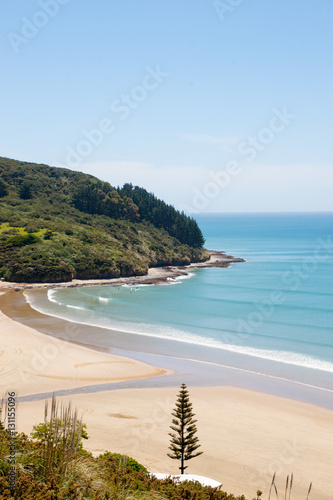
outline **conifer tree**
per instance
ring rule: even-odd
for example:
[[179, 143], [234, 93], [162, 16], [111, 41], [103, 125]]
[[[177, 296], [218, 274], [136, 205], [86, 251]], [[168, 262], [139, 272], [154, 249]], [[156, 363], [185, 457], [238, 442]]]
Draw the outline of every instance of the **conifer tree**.
[[176, 404], [176, 406], [172, 413], [173, 418], [171, 428], [174, 432], [169, 433], [171, 440], [169, 448], [172, 452], [167, 455], [173, 459], [177, 459], [181, 461], [180, 470], [182, 475], [187, 467], [183, 463], [204, 453], [195, 451], [200, 447], [198, 438], [196, 435], [197, 431], [196, 422], [193, 417], [195, 416], [192, 410], [192, 404], [189, 399], [189, 394], [186, 385], [182, 383]]

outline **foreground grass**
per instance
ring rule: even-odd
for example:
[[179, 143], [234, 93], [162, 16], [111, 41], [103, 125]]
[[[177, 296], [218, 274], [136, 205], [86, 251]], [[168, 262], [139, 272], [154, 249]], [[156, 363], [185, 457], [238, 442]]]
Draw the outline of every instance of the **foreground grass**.
[[187, 482], [177, 485], [169, 478], [161, 481], [151, 477], [143, 466], [132, 459], [111, 453], [106, 453], [95, 458], [82, 450], [75, 453], [67, 458], [61, 457], [61, 444], [58, 449], [58, 458], [54, 457], [52, 462], [45, 463], [45, 448], [41, 441], [28, 439], [25, 435], [21, 434], [16, 437], [17, 447], [16, 480], [15, 492], [11, 496], [8, 465], [6, 458], [8, 445], [6, 431], [1, 430], [0, 437], [5, 443], [0, 461], [0, 499], [19, 499], [32, 500], [94, 499], [98, 500], [115, 499], [181, 499], [212, 500], [245, 500], [244, 496], [236, 497], [214, 488], [201, 486], [198, 482]]
[[53, 397], [50, 407], [46, 402], [44, 416], [44, 422], [34, 427], [30, 438], [23, 433], [15, 435], [15, 454], [16, 458], [15, 469], [15, 488], [11, 491], [10, 474], [11, 466], [10, 459], [14, 437], [5, 429], [7, 411], [6, 404], [2, 405], [3, 421], [0, 414], [0, 499], [16, 499], [33, 500], [94, 499], [98, 500], [115, 499], [170, 499], [223, 500], [245, 500], [245, 496], [235, 497], [215, 488], [201, 486], [198, 482], [187, 482], [176, 485], [171, 479], [159, 480], [150, 476], [146, 468], [131, 458], [108, 452], [96, 457], [82, 448], [82, 439], [88, 438], [85, 426], [70, 405], [61, 407]]

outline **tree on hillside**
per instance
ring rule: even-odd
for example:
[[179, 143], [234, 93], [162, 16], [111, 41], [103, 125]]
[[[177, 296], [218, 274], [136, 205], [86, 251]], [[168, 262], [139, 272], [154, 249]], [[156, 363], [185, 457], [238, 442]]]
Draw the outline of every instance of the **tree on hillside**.
[[32, 198], [31, 183], [24, 181], [26, 182], [23, 182], [19, 189], [19, 195], [21, 199], [26, 200], [30, 199]]
[[117, 219], [121, 218], [130, 220], [134, 222], [140, 219], [138, 208], [134, 203], [132, 199], [125, 196], [121, 197], [117, 191], [108, 183], [100, 181], [92, 183], [87, 183], [77, 189], [74, 193], [72, 199], [74, 206], [79, 210], [91, 214], [105, 215]]
[[186, 385], [182, 383], [176, 404], [176, 406], [172, 413], [173, 418], [171, 428], [174, 432], [169, 433], [171, 440], [169, 448], [172, 452], [167, 455], [173, 459], [181, 460], [180, 470], [182, 475], [187, 467], [183, 463], [202, 454], [202, 451], [196, 451], [200, 446], [198, 438], [196, 435], [197, 431], [196, 422], [193, 417], [195, 416], [192, 410], [192, 404], [189, 399], [189, 394]]
[[6, 185], [2, 179], [0, 177], [0, 198], [1, 198], [8, 195], [8, 190]]

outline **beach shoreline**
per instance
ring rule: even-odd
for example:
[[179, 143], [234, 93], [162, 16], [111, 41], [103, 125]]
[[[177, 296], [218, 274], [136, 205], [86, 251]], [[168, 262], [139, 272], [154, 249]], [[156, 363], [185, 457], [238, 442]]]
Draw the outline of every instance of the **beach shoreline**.
[[[333, 440], [333, 411], [316, 405], [265, 393], [256, 387], [255, 391], [238, 386], [236, 373], [226, 375], [223, 385], [211, 385], [203, 378], [208, 366], [202, 365], [198, 376], [202, 378], [203, 386], [197, 386], [198, 378], [192, 382], [186, 378], [193, 366], [184, 360], [172, 370], [163, 368], [162, 358], [155, 357], [155, 366], [124, 356], [119, 357], [95, 346], [64, 341], [38, 331], [42, 317], [27, 304], [31, 317], [28, 326], [1, 315], [1, 346], [15, 342], [15, 349], [7, 353], [7, 361], [2, 367], [9, 366], [9, 375], [6, 380], [6, 370], [2, 369], [0, 376], [2, 390], [14, 390], [18, 392], [18, 431], [30, 434], [32, 426], [42, 421], [44, 401], [55, 391], [58, 399], [65, 403], [70, 401], [82, 415], [90, 438], [84, 446], [96, 456], [107, 450], [131, 455], [152, 471], [174, 474], [178, 472], [178, 465], [167, 457], [168, 435], [171, 416], [181, 378], [187, 382], [198, 422], [199, 436], [205, 454], [189, 464], [191, 472], [208, 476], [223, 483], [223, 489], [252, 498], [259, 488], [267, 495], [273, 472], [278, 471], [277, 484], [282, 488], [287, 474], [293, 472], [295, 477], [294, 500], [304, 500], [310, 479], [313, 483], [314, 498], [329, 500], [330, 470], [333, 454], [330, 444]], [[24, 367], [21, 357], [29, 351], [38, 338], [37, 352], [50, 354], [44, 365], [39, 366], [39, 373], [25, 384], [18, 371]], [[126, 367], [124, 375], [106, 383], [96, 379], [96, 366], [102, 374], [111, 358], [115, 367]], [[94, 373], [87, 373], [88, 380], [77, 381], [70, 370], [79, 361], [89, 369], [89, 363], [94, 363]], [[25, 300], [21, 293], [10, 291], [0, 297], [1, 306], [6, 295], [8, 303]], [[75, 330], [75, 324], [58, 319], [65, 332], [69, 324]], [[48, 349], [58, 345], [63, 346], [56, 351]], [[66, 372], [75, 380], [66, 381]], [[45, 317], [46, 324], [52, 322], [52, 317]], [[129, 377], [128, 366], [132, 369], [133, 378]], [[166, 384], [162, 387], [158, 385], [162, 380]]]
[[[320, 372], [316, 370], [304, 373], [302, 367], [298, 368], [298, 377], [290, 379], [281, 373], [279, 364], [273, 369], [273, 362], [260, 360], [261, 364], [258, 371], [256, 358], [239, 355], [232, 357], [230, 352], [212, 348], [143, 335], [133, 334], [102, 327], [40, 312], [32, 307], [25, 297], [25, 292], [6, 291], [0, 298], [0, 310], [14, 321], [36, 330], [52, 343], [54, 339], [90, 350], [127, 358], [165, 370], [166, 375], [152, 379], [133, 381], [128, 385], [125, 380], [117, 385], [113, 382], [107, 383], [103, 381], [99, 384], [82, 385], [73, 390], [79, 394], [83, 385], [84, 392], [97, 392], [124, 387], [146, 388], [151, 387], [177, 387], [184, 381], [192, 386], [217, 385], [229, 385], [313, 404], [333, 410], [333, 391], [329, 383], [321, 386]], [[31, 294], [46, 294], [48, 290], [31, 290]], [[51, 393], [43, 391], [40, 396], [41, 400], [45, 396], [49, 397]], [[66, 394], [66, 391], [61, 388], [59, 394]]]

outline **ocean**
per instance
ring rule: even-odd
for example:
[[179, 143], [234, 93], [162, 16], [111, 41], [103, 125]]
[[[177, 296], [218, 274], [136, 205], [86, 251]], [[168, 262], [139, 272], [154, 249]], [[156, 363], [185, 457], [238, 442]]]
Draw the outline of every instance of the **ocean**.
[[32, 307], [44, 313], [84, 324], [104, 327], [102, 333], [91, 333], [91, 338], [84, 337], [80, 341], [106, 346], [180, 357], [186, 359], [195, 359], [298, 382], [314, 387], [333, 389], [333, 213], [315, 213], [287, 214], [200, 214], [195, 216], [206, 239], [206, 249], [225, 251], [229, 255], [246, 259], [245, 263], [236, 263], [227, 268], [193, 269], [188, 275], [162, 285], [149, 285], [112, 287], [108, 286], [54, 289], [48, 291], [47, 295], [26, 292], [26, 296]]

